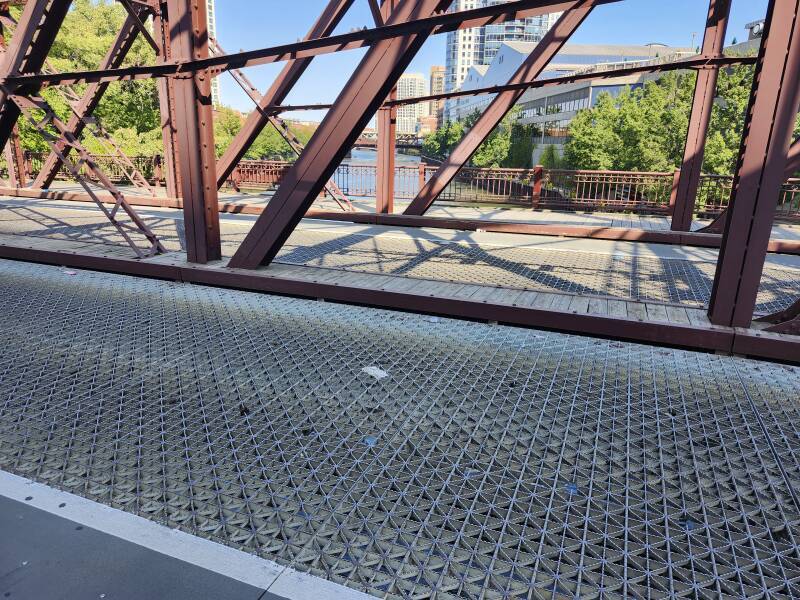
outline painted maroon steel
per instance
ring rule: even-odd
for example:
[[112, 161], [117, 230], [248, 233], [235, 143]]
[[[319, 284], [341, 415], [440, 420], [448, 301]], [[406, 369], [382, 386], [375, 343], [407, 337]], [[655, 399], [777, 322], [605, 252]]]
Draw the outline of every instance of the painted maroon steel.
[[[403, 213], [409, 215], [423, 215], [501, 121], [523, 95], [524, 90], [503, 91], [495, 97], [466, 135], [420, 191]], [[538, 78], [547, 65], [591, 12], [594, 7], [594, 0], [579, 0], [572, 5], [549, 31], [511, 77], [508, 83], [512, 84], [531, 82]]]
[[[15, 31], [5, 53], [0, 77], [8, 78], [17, 74], [36, 73], [40, 71], [71, 4], [71, 0], [29, 0], [24, 7]], [[0, 91], [0, 147], [5, 147], [20, 116], [20, 109], [7, 95], [4, 86]], [[24, 86], [24, 93], [37, 93], [39, 86], [32, 82], [30, 86]]]
[[[23, 186], [27, 184], [27, 174], [17, 125], [15, 125], [12, 131], [8, 141], [3, 150], [3, 154], [6, 162], [9, 181], [12, 186]], [[7, 48], [6, 32], [5, 27], [16, 27], [16, 22], [12, 17], [10, 11], [10, 2], [0, 2], [0, 48], [4, 53]]]
[[[672, 231], [690, 231], [703, 163], [706, 139], [715, 97], [719, 67], [714, 66], [698, 70], [687, 134], [678, 182], [670, 204], [673, 208], [671, 227]], [[731, 0], [710, 0], [708, 15], [701, 53], [705, 56], [722, 57], [731, 4]]]
[[[53, 85], [111, 81], [149, 79], [210, 69], [216, 72], [305, 58], [347, 50], [372, 46], [384, 40], [427, 32], [426, 35], [446, 33], [460, 29], [468, 29], [566, 10], [575, 0], [517, 0], [512, 2], [498, 4], [451, 13], [442, 13], [428, 18], [396, 23], [379, 28], [367, 29], [344, 34], [238, 53], [201, 60], [181, 61], [165, 64], [130, 67], [100, 71], [95, 70], [50, 74], [20, 75], [8, 77], [5, 83], [12, 88], [28, 85]], [[623, 0], [595, 0], [595, 5], [615, 3]]]
[[[381, 107], [377, 113], [377, 132], [378, 136], [376, 166], [376, 213], [391, 214], [394, 210], [395, 176], [396, 130], [397, 108], [391, 107]], [[390, 100], [397, 96], [396, 86], [389, 94]]]
[[[177, 159], [177, 136], [175, 126], [176, 119], [175, 80], [171, 78], [158, 78], [159, 110], [163, 149], [163, 166], [162, 170], [167, 196], [172, 197], [179, 197], [181, 193], [181, 179], [180, 166]], [[170, 33], [167, 1], [163, 0], [153, 16], [153, 28], [159, 48], [159, 59], [164, 62], [169, 62], [173, 60], [170, 44]]]
[[[376, 190], [376, 213], [389, 214], [394, 213], [395, 174], [396, 132], [397, 107], [383, 105], [378, 111], [376, 119], [377, 123]], [[380, 26], [387, 22], [398, 0], [384, 0], [380, 7], [380, 20], [376, 24]], [[395, 86], [390, 93], [387, 100], [391, 101], [397, 99], [397, 87]], [[370, 7], [375, 6], [375, 0], [370, 0]]]
[[[326, 180], [331, 177], [334, 171], [430, 34], [431, 30], [379, 42], [369, 49], [335, 103], [311, 138], [303, 153], [285, 175], [282, 183], [253, 227], [235, 253], [229, 264], [233, 267], [253, 268], [271, 261], [320, 192]], [[403, 23], [425, 18], [448, 7], [451, 0], [400, 0], [389, 18], [389, 23]]]
[[[466, 231], [476, 231], [530, 235], [655, 243], [693, 247], [719, 248], [722, 236], [693, 232], [657, 231], [627, 228], [555, 225], [495, 220], [464, 219], [394, 214], [377, 214], [370, 212], [337, 212], [312, 209], [306, 212], [303, 218], [388, 226], [417, 227]], [[83, 192], [47, 190], [28, 188], [0, 187], [0, 196], [83, 202], [91, 202], [92, 198]], [[181, 198], [128, 196], [129, 204], [136, 206], [182, 209], [183, 205]], [[232, 202], [219, 202], [219, 213], [258, 215], [263, 214], [263, 205]], [[769, 253], [800, 255], [800, 241], [780, 239], [772, 239], [767, 247]], [[111, 195], [98, 193], [99, 200], [113, 204], [115, 200]]]
[[[213, 119], [211, 99], [211, 74], [207, 70], [175, 78], [174, 86], [176, 106], [177, 160], [181, 174], [181, 195], [183, 203], [187, 258], [192, 263], [204, 263], [221, 258], [219, 211], [215, 171], [215, 149], [213, 133]], [[181, 60], [203, 59], [209, 56], [206, 0], [168, 0], [170, 40], [172, 55]]]
[[[80, 137], [86, 124], [84, 119], [92, 114], [102, 99], [108, 87], [109, 83], [92, 83], [87, 86], [80, 101], [70, 116], [67, 126], [76, 137]], [[100, 66], [102, 69], [119, 67], [129, 52], [139, 33], [132, 16], [129, 15], [120, 29], [111, 47], [105, 56]], [[52, 152], [45, 160], [42, 167], [33, 184], [36, 188], [49, 188], [63, 164], [57, 153]], [[72, 149], [62, 141], [58, 145], [59, 151], [66, 155], [70, 153]], [[133, 8], [139, 11], [139, 15], [144, 16], [150, 12], [143, 8]]]
[[790, 147], [787, 160], [787, 164], [784, 175], [787, 180], [800, 170], [800, 140], [794, 141]]
[[[376, 119], [377, 125], [376, 189], [376, 213], [389, 214], [394, 213], [396, 139], [397, 125], [397, 108], [383, 105], [378, 111]], [[396, 4], [396, 0], [383, 0], [380, 9], [380, 21], [376, 24], [380, 26], [387, 22]], [[390, 93], [387, 99], [390, 103], [397, 98], [397, 87], [395, 86]], [[375, 0], [370, 0], [370, 7], [375, 6]]]
[[710, 302], [709, 317], [714, 324], [747, 328], [751, 322], [776, 209], [776, 199], [785, 174], [789, 146], [800, 100], [800, 0], [770, 0], [765, 28], [746, 119], [743, 139]]
[[[788, 154], [786, 167], [784, 171], [784, 180], [789, 179], [800, 170], [800, 140], [796, 140], [790, 147]], [[728, 214], [728, 206], [723, 211], [714, 218], [712, 222], [698, 231], [704, 233], [720, 235], [723, 233]]]
[[[271, 86], [263, 95], [259, 101], [259, 109], [251, 111], [242, 127], [217, 163], [217, 188], [222, 187], [236, 166], [246, 153], [269, 122], [269, 115], [262, 109], [272, 105], [281, 104], [311, 63], [312, 57], [288, 61]], [[324, 38], [330, 35], [349, 9], [354, 0], [329, 0], [326, 8], [306, 35], [306, 40]]]
[[[673, 62], [623, 68], [604, 71], [574, 74], [514, 84], [495, 85], [413, 97], [391, 101], [387, 105], [398, 107], [423, 102], [500, 93], [504, 91], [537, 89], [579, 82], [618, 78], [634, 75], [666, 72], [678, 70], [696, 70], [714, 67], [719, 68], [729, 66], [754, 64], [757, 57], [747, 56], [739, 56], [707, 57], [699, 55], [692, 58]], [[294, 110], [304, 110], [309, 108], [320, 109], [330, 108], [330, 104], [317, 104], [313, 105], [294, 105], [274, 107], [284, 112]]]
[[320, 283], [254, 273], [249, 270], [187, 265], [177, 256], [175, 262], [163, 259], [158, 262], [127, 260], [109, 256], [82, 255], [0, 243], [0, 258], [14, 259], [118, 273], [269, 293], [323, 299], [346, 303], [476, 320], [490, 320], [512, 325], [586, 334], [600, 337], [748, 355], [791, 362], [800, 362], [800, 337], [784, 336], [742, 329], [705, 327], [664, 322], [654, 322], [606, 316], [505, 305], [396, 292], [384, 289], [367, 289], [329, 283]]

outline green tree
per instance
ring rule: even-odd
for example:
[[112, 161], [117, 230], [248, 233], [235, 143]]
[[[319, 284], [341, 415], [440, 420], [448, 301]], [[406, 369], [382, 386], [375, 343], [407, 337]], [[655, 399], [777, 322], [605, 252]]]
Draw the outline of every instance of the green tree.
[[[656, 171], [671, 171], [681, 164], [696, 78], [694, 74], [670, 73], [637, 89], [625, 89], [615, 98], [607, 94], [602, 94], [593, 108], [581, 111], [570, 124], [570, 140], [565, 147], [565, 159], [573, 168], [611, 170]], [[721, 70], [709, 126], [703, 168], [706, 173], [729, 174], [733, 172], [740, 145], [745, 114], [752, 86], [753, 68], [747, 65]], [[795, 135], [800, 134], [800, 127], [796, 127]]]

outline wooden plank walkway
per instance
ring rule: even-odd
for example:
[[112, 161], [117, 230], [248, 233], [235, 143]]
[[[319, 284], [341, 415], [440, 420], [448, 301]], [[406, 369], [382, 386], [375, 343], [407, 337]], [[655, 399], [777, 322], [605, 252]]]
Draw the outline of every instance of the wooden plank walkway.
[[656, 343], [729, 352], [736, 351], [736, 337], [743, 338], [749, 355], [800, 362], [800, 336], [779, 336], [759, 333], [756, 329], [736, 330], [711, 324], [703, 310], [655, 302], [640, 302], [607, 297], [535, 291], [422, 279], [277, 263], [254, 271], [228, 268], [225, 261], [200, 265], [187, 263], [183, 253], [175, 252], [141, 260], [135, 259], [130, 248], [91, 243], [0, 234], [0, 258], [11, 258], [105, 271], [155, 277], [281, 294], [286, 294], [465, 318], [485, 320], [650, 343]]

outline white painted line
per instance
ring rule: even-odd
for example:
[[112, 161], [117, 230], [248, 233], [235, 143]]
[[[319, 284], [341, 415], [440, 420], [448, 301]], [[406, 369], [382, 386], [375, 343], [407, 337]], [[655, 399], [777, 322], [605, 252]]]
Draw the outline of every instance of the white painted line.
[[0, 495], [160, 553], [281, 596], [289, 600], [304, 600], [333, 598], [347, 600], [364, 600], [373, 597], [315, 576], [300, 573], [271, 561], [183, 532], [159, 524], [149, 520], [4, 471], [0, 470]]
[[294, 600], [375, 600], [375, 597], [353, 589], [345, 587], [318, 577], [287, 568], [267, 591], [273, 594]]

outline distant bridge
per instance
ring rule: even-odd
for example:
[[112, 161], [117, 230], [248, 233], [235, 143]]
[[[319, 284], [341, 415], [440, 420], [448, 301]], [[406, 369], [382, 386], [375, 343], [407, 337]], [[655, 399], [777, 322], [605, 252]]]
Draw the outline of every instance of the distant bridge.
[[[396, 148], [403, 149], [417, 149], [422, 147], [422, 140], [413, 135], [398, 135], [395, 142]], [[377, 148], [377, 136], [369, 135], [359, 137], [353, 145], [353, 148]]]

